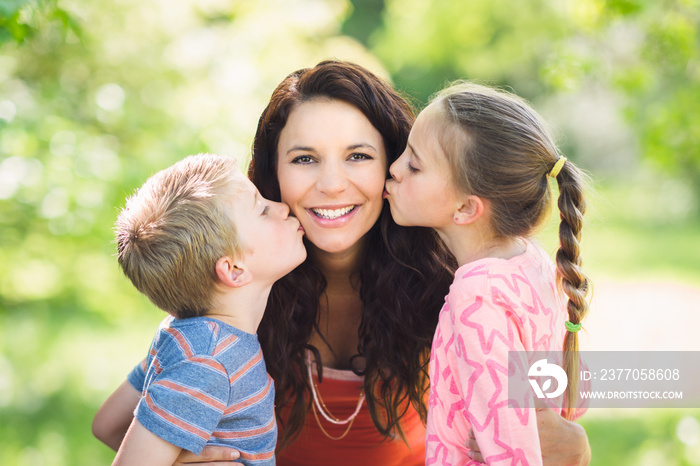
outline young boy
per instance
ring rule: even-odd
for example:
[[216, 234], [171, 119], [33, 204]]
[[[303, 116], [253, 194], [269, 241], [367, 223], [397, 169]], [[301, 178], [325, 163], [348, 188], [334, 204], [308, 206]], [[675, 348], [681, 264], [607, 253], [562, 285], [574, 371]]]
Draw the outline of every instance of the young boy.
[[[256, 333], [273, 283], [299, 265], [307, 256], [302, 242], [303, 230], [286, 205], [263, 199], [255, 187], [238, 169], [234, 158], [202, 154], [188, 157], [151, 177], [127, 202], [116, 223], [119, 264], [132, 283], [156, 305], [170, 314], [163, 322], [153, 341], [144, 367], [135, 369], [127, 379], [141, 394], [132, 422], [112, 464], [171, 465], [183, 449], [199, 454], [205, 445], [227, 446], [239, 450], [241, 464], [274, 465], [277, 429], [274, 413], [274, 384], [267, 372]], [[109, 431], [117, 423], [126, 418], [124, 412], [110, 420], [109, 412], [119, 412], [123, 397], [112, 395], [96, 415], [93, 431]], [[115, 447], [119, 442], [105, 442]]]

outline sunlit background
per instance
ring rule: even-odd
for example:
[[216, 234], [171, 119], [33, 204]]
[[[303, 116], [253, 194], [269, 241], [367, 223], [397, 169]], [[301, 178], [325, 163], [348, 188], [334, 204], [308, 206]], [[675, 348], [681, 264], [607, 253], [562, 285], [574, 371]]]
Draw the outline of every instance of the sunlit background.
[[[700, 315], [700, 2], [696, 0], [537, 0], [523, 1], [431, 0], [99, 0], [0, 0], [0, 465], [108, 465], [114, 454], [90, 436], [90, 422], [97, 407], [144, 355], [156, 325], [163, 316], [120, 275], [114, 255], [111, 226], [124, 199], [150, 175], [189, 154], [206, 151], [234, 155], [245, 163], [258, 117], [276, 84], [292, 71], [330, 57], [356, 61], [388, 79], [420, 108], [430, 95], [452, 79], [465, 78], [509, 88], [530, 100], [552, 125], [563, 152], [592, 174], [594, 190], [584, 236], [584, 263], [596, 289], [581, 348], [591, 350], [699, 350]], [[700, 465], [700, 409], [598, 410], [582, 418], [593, 449], [593, 465]], [[541, 234], [545, 245], [553, 252], [556, 240], [551, 225]]]

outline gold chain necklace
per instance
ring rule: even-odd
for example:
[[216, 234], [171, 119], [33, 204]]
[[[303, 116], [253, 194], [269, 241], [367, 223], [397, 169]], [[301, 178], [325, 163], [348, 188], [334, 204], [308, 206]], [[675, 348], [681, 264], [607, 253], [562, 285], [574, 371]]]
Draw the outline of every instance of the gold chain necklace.
[[[307, 352], [307, 370], [313, 398], [312, 409], [320, 429], [327, 437], [333, 440], [339, 440], [343, 438], [348, 434], [351, 427], [360, 410], [365, 398], [364, 390], [361, 392], [356, 409], [347, 419], [342, 420], [332, 415], [324, 403], [316, 383], [313, 379], [311, 367], [311, 361], [310, 352]], [[338, 437], [333, 437], [324, 429], [318, 416], [317, 409], [321, 412], [322, 416], [329, 422], [336, 425], [342, 425], [349, 424], [345, 432]]]

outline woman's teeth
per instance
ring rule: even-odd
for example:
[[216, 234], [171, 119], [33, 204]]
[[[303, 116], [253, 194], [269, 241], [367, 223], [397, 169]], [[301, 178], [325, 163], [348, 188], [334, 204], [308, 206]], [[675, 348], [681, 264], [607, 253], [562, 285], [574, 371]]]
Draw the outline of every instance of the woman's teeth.
[[353, 210], [356, 206], [352, 205], [354, 206], [350, 206], [338, 209], [331, 210], [327, 209], [311, 209], [316, 216], [326, 219], [335, 219], [347, 214], [348, 213]]

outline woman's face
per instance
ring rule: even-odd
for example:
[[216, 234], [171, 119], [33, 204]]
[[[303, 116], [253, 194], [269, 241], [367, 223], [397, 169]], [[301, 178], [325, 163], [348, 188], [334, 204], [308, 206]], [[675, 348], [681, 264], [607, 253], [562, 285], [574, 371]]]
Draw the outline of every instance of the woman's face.
[[381, 212], [387, 161], [382, 137], [360, 110], [349, 104], [338, 100], [320, 99], [302, 103], [292, 110], [280, 135], [277, 154], [278, 159], [277, 170], [282, 202], [287, 203], [304, 228], [308, 240], [320, 250], [330, 253], [350, 252], [359, 245], [359, 241], [376, 222]]

